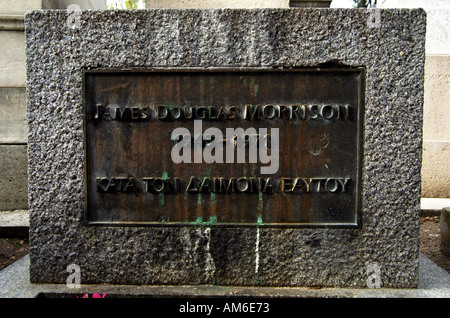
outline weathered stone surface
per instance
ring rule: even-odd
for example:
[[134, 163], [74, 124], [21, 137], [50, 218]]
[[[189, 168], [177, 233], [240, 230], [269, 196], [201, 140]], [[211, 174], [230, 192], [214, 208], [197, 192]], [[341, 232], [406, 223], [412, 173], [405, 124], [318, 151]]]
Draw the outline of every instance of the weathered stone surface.
[[423, 145], [422, 178], [422, 197], [427, 198], [450, 198], [450, 162], [448, 159], [450, 156], [450, 141], [442, 140], [424, 140]]
[[[83, 11], [77, 23], [67, 23], [71, 11], [34, 11], [26, 15], [29, 142], [28, 149], [31, 266], [30, 278], [34, 282], [67, 282], [66, 266], [73, 263], [80, 265], [83, 283], [147, 284], [201, 284], [287, 286], [336, 286], [365, 287], [368, 279], [367, 265], [380, 265], [382, 287], [416, 287], [418, 283], [420, 176], [422, 145], [422, 123], [425, 16], [423, 10], [380, 10], [380, 23], [373, 23], [373, 11], [348, 9], [336, 10], [311, 9], [299, 10], [282, 9], [236, 10], [216, 10]], [[82, 71], [87, 68], [220, 67], [323, 67], [328, 66], [364, 67], [366, 71], [365, 112], [363, 137], [362, 226], [356, 229], [317, 228], [303, 229], [195, 227], [98, 227], [85, 225], [84, 203], [83, 92]]]
[[7, 2], [3, 3], [2, 4], [1, 10], [2, 14], [11, 15], [11, 14], [18, 15], [24, 15], [26, 11], [35, 9], [39, 9], [42, 8], [42, 0], [15, 0], [17, 1], [13, 1], [6, 3]]
[[0, 175], [0, 210], [4, 210], [27, 209], [27, 160], [26, 145], [0, 145], [0, 160], [1, 164]]
[[25, 144], [27, 141], [27, 132], [26, 109], [26, 96], [25, 87], [0, 87], [0, 143], [7, 144], [15, 143], [16, 144], [20, 143]]
[[[162, 298], [181, 298], [180, 303], [185, 298], [228, 298], [283, 298], [382, 298], [450, 298], [450, 274], [423, 255], [419, 253], [419, 284], [417, 289], [367, 288], [321, 288], [293, 287], [287, 288], [244, 286], [220, 286], [206, 285], [193, 287], [189, 286], [146, 285], [134, 286], [102, 284], [83, 284], [81, 289], [71, 288], [65, 284], [40, 284], [30, 283], [30, 275], [29, 271], [30, 261], [29, 254], [0, 272], [0, 298], [33, 298], [37, 297], [46, 298], [76, 298], [86, 294], [98, 293], [102, 295], [106, 292], [106, 298], [153, 298], [159, 307]], [[174, 302], [169, 302], [174, 313], [179, 313], [179, 306], [173, 306]], [[294, 299], [292, 305], [297, 306]]]
[[450, 97], [450, 55], [427, 55], [425, 63], [424, 98], [423, 158], [422, 175], [422, 197], [429, 198], [446, 198], [450, 197], [450, 164], [448, 160], [450, 153], [450, 125], [447, 124], [450, 120], [450, 115], [447, 110]]
[[25, 87], [0, 87], [0, 191], [0, 210], [27, 209], [27, 163], [26, 150], [27, 132], [26, 109], [26, 96]]
[[15, 86], [16, 87], [25, 86], [26, 79], [25, 60], [25, 40], [23, 31], [11, 31], [0, 31], [0, 40], [3, 45], [0, 49], [0, 86], [7, 87]]

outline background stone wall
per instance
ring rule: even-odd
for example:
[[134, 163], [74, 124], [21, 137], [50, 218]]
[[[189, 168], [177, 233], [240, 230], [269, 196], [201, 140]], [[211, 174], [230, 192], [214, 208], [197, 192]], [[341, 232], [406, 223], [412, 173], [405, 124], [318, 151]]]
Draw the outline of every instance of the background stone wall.
[[24, 30], [24, 13], [29, 10], [41, 8], [41, 1], [33, 0], [7, 1], [1, 0], [0, 6], [0, 124], [0, 210], [27, 209], [27, 165], [26, 156], [27, 134], [26, 111], [26, 95], [25, 91], [26, 79], [25, 39]]
[[106, 9], [106, 4], [104, 0], [0, 0], [0, 211], [5, 210], [27, 209], [27, 164], [26, 160], [27, 138], [26, 93], [26, 68], [24, 22], [25, 12], [35, 9], [64, 9], [71, 4], [76, 4], [82, 9]]
[[197, 8], [208, 9], [231, 8], [285, 8], [289, 7], [289, 0], [226, 0], [224, 1], [218, 0], [152, 0], [146, 0], [146, 8]]
[[429, 198], [450, 198], [450, 192], [450, 44], [450, 0], [379, 0], [377, 6], [381, 8], [423, 8], [427, 14], [427, 24], [426, 47], [424, 104], [424, 124], [423, 131], [424, 135], [423, 148], [422, 177], [422, 197]]

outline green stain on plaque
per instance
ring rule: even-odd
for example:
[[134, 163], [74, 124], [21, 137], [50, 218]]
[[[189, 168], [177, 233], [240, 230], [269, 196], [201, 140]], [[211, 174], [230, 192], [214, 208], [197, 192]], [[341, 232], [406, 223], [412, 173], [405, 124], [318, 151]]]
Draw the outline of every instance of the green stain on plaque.
[[213, 224], [217, 223], [217, 216], [213, 215], [215, 216], [211, 216], [208, 222], [204, 222], [207, 224]]
[[217, 202], [216, 198], [216, 194], [213, 192], [211, 192], [210, 197], [211, 201], [210, 199], [210, 204], [213, 205], [215, 205]]
[[202, 217], [200, 216], [193, 222], [192, 223], [201, 225], [203, 222], [202, 221]]
[[159, 197], [160, 207], [163, 208], [165, 204], [165, 202], [164, 193], [159, 193]]
[[264, 225], [262, 218], [262, 216], [258, 216], [257, 223], [259, 225]]
[[203, 218], [201, 216], [196, 219], [195, 221], [189, 223], [201, 226], [208, 226], [217, 223], [217, 216], [213, 215], [215, 216], [211, 216], [208, 221], [203, 221]]
[[258, 194], [258, 206], [257, 206], [259, 217], [258, 215], [257, 224], [260, 225], [264, 225], [263, 220], [262, 222], [263, 205], [263, 194], [264, 193], [260, 192]]
[[252, 79], [251, 82], [251, 86], [253, 86], [254, 97], [255, 96], [256, 98], [258, 91], [259, 88], [258, 84], [255, 84], [255, 79]]
[[264, 193], [260, 192], [258, 194], [258, 211], [261, 215], [262, 214], [263, 204], [263, 194]]
[[258, 88], [259, 88], [257, 84], [255, 85], [254, 86], [254, 92], [256, 98], [258, 92]]

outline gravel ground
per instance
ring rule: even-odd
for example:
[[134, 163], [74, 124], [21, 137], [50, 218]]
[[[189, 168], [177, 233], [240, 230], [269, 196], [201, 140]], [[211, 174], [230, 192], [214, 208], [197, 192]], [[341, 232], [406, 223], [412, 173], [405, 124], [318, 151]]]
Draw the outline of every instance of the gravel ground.
[[[443, 255], [439, 248], [440, 242], [440, 234], [439, 217], [424, 217], [421, 219], [420, 238], [420, 252], [422, 253], [438, 265], [450, 273], [450, 258]], [[28, 240], [15, 238], [0, 238], [0, 270], [8, 266], [29, 253]]]
[[8, 266], [21, 258], [29, 253], [29, 247], [28, 249], [29, 244], [27, 239], [19, 238], [0, 238], [0, 270]]

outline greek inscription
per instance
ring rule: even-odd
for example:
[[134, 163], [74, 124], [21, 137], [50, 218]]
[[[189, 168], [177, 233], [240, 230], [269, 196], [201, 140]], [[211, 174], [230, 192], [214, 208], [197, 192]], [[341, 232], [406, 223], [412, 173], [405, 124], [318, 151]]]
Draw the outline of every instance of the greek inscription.
[[289, 193], [293, 194], [314, 193], [346, 193], [351, 179], [347, 177], [343, 178], [333, 177], [327, 178], [313, 177], [315, 178], [294, 177], [284, 177], [280, 178], [248, 177], [244, 176], [238, 177], [205, 177], [191, 176], [188, 181], [177, 177], [144, 177], [140, 179], [133, 177], [97, 177], [97, 191], [101, 193], [132, 193], [141, 192], [157, 194], [164, 193], [231, 193]]

